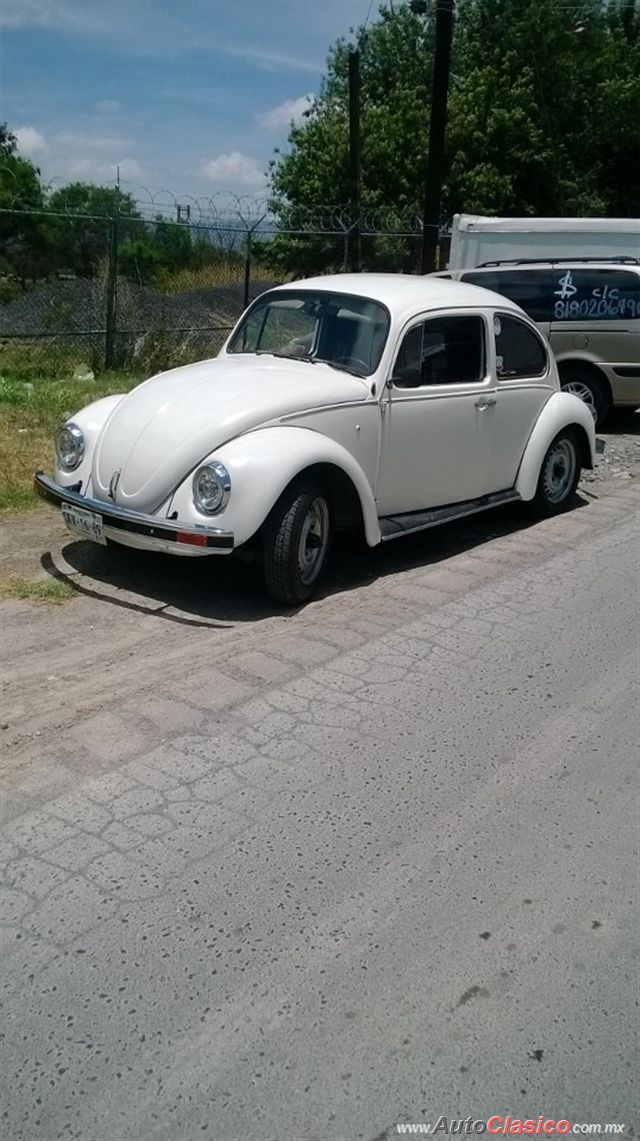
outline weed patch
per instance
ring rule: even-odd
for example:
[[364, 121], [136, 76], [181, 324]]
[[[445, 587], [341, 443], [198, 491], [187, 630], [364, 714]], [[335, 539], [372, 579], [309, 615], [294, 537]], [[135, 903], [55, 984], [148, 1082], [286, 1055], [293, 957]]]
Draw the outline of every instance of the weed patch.
[[16, 575], [12, 575], [0, 582], [0, 597], [54, 604], [60, 604], [72, 598], [76, 592], [70, 584], [51, 578], [35, 580]]
[[54, 460], [54, 435], [60, 423], [91, 402], [111, 393], [129, 391], [140, 379], [124, 373], [104, 373], [93, 382], [72, 379], [59, 381], [51, 378], [35, 378], [28, 383], [6, 375], [0, 376], [0, 512], [24, 511], [36, 506], [39, 502], [32, 492], [33, 477], [36, 470], [52, 471]]

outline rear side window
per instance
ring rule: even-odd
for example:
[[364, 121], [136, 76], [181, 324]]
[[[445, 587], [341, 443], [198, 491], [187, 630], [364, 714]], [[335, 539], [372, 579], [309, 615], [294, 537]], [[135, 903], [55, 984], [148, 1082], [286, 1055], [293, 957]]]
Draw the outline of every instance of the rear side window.
[[508, 298], [518, 304], [534, 321], [545, 322], [551, 320], [553, 304], [551, 271], [547, 269], [532, 269], [530, 270], [506, 271], [486, 270], [469, 272], [462, 275], [461, 280], [492, 290]]
[[513, 317], [500, 314], [494, 317], [496, 348], [496, 363], [498, 380], [504, 380], [540, 376], [547, 370], [547, 353], [544, 345], [536, 332], [524, 323]]
[[589, 268], [564, 269], [559, 266], [552, 271], [553, 319], [558, 322], [569, 321], [601, 321], [625, 319], [640, 317], [640, 274], [625, 270]]

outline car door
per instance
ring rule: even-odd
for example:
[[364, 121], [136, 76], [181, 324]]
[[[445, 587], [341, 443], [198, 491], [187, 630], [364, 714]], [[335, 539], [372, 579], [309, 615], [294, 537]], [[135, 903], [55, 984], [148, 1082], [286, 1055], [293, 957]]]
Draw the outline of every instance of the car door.
[[381, 447], [376, 488], [378, 516], [407, 512], [462, 502], [485, 494], [492, 441], [492, 418], [496, 397], [496, 383], [492, 376], [488, 316], [480, 311], [458, 311], [414, 318], [403, 330], [381, 406], [382, 418]]
[[555, 368], [547, 345], [534, 325], [513, 311], [497, 311], [493, 317], [493, 332], [497, 382], [496, 404], [494, 409], [492, 451], [488, 471], [488, 492], [493, 493], [508, 490], [514, 486], [524, 449], [542, 409], [557, 387]]

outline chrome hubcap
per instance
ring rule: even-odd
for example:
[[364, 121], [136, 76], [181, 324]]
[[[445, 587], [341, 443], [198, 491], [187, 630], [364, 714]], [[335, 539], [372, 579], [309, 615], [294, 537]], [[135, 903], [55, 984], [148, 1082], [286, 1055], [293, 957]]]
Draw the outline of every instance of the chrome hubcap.
[[327, 503], [322, 497], [317, 497], [310, 505], [304, 520], [300, 536], [298, 551], [298, 562], [301, 580], [306, 586], [313, 582], [321, 570], [327, 550], [329, 531], [329, 513]]
[[573, 484], [577, 464], [575, 447], [572, 441], [568, 439], [561, 439], [556, 442], [548, 453], [544, 466], [543, 481], [545, 496], [548, 502], [554, 504], [562, 502], [570, 491]]
[[594, 422], [597, 418], [597, 412], [594, 395], [591, 389], [585, 383], [578, 381], [572, 381], [563, 386], [563, 391], [571, 393], [579, 397], [587, 406], [592, 415]]

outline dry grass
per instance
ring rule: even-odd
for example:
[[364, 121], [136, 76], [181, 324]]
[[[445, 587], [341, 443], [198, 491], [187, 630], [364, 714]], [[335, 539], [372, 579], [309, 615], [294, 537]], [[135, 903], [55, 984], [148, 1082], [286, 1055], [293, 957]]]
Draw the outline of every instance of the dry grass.
[[[187, 269], [171, 272], [167, 270], [158, 271], [154, 279], [154, 286], [164, 292], [178, 294], [200, 289], [210, 289], [232, 284], [241, 284], [244, 280], [244, 264], [241, 259], [228, 261], [224, 260], [195, 269]], [[252, 266], [252, 273], [254, 277], [260, 277], [260, 266]]]
[[62, 381], [35, 378], [28, 383], [0, 377], [0, 510], [3, 514], [20, 512], [36, 507], [39, 502], [32, 490], [33, 477], [36, 470], [52, 471], [54, 458], [53, 441], [57, 427], [66, 419], [84, 406], [106, 394], [128, 390], [138, 382], [138, 378], [120, 374], [105, 374], [94, 382], [68, 380]]
[[36, 470], [53, 470], [53, 436], [60, 421], [58, 416], [41, 410], [37, 412], [27, 407], [17, 408], [0, 404], [0, 509], [3, 513], [27, 510], [36, 507], [39, 503], [32, 491], [33, 476]]

